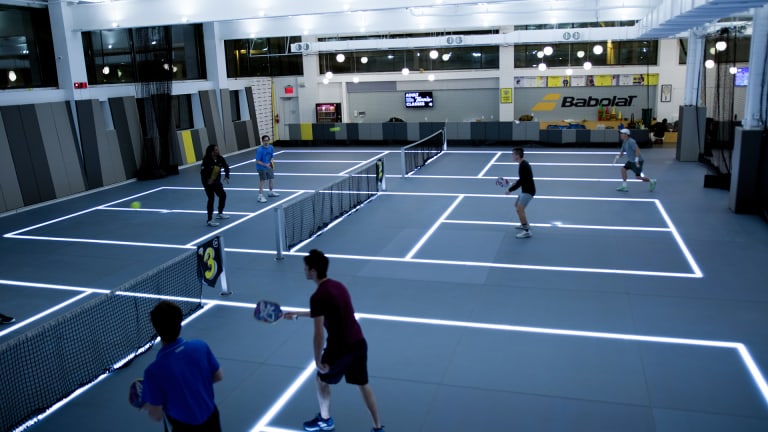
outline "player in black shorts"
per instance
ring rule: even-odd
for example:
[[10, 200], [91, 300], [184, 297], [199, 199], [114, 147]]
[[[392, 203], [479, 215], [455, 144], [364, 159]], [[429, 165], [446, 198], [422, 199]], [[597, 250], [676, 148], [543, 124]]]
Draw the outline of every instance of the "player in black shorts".
[[342, 283], [327, 277], [328, 259], [321, 251], [314, 249], [304, 258], [306, 278], [315, 282], [317, 287], [310, 299], [310, 312], [289, 312], [284, 315], [288, 320], [303, 316], [313, 318], [314, 324], [313, 348], [317, 371], [317, 394], [320, 410], [316, 417], [304, 423], [304, 431], [334, 431], [335, 423], [330, 414], [331, 391], [330, 385], [337, 384], [343, 376], [348, 384], [358, 385], [364, 401], [371, 415], [373, 423], [372, 432], [383, 432], [384, 429], [380, 422], [375, 396], [369, 384], [367, 366], [367, 343], [357, 320], [348, 290]]

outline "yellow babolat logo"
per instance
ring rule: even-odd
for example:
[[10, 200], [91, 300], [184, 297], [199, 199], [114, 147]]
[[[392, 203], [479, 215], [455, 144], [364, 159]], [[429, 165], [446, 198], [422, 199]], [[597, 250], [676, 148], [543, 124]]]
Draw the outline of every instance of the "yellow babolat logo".
[[557, 102], [560, 98], [562, 94], [556, 93], [551, 93], [544, 96], [541, 101], [536, 103], [532, 109], [532, 111], [553, 111], [556, 107]]

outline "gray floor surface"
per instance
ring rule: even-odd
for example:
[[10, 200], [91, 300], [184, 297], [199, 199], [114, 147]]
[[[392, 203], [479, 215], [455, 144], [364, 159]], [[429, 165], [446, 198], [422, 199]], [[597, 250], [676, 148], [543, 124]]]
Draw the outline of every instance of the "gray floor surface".
[[[256, 203], [257, 185], [251, 150], [227, 157], [233, 171], [226, 210], [232, 217], [217, 228], [205, 227], [204, 200], [196, 165], [182, 169], [179, 176], [144, 182], [131, 182], [1, 217], [0, 312], [15, 316], [18, 323], [0, 328], [0, 343], [14, 338], [85, 301], [80, 299], [44, 317], [35, 316], [88, 290], [113, 288], [184, 252], [183, 248], [219, 234], [225, 239], [227, 281], [235, 295], [222, 299], [217, 289], [205, 288], [204, 300], [212, 305], [184, 327], [183, 337], [206, 339], [222, 364], [225, 379], [215, 387], [224, 431], [296, 431], [318, 411], [314, 391], [310, 320], [284, 321], [269, 326], [252, 320], [252, 304], [262, 298], [305, 309], [314, 284], [304, 279], [301, 256], [314, 247], [331, 256], [330, 276], [348, 285], [369, 344], [371, 381], [387, 431], [751, 431], [768, 431], [768, 389], [763, 375], [768, 368], [768, 267], [768, 224], [757, 216], [733, 214], [728, 208], [728, 191], [703, 188], [705, 166], [675, 161], [674, 148], [645, 149], [647, 175], [658, 178], [657, 191], [649, 192], [647, 183], [630, 181], [628, 193], [617, 192], [619, 169], [612, 150], [527, 148], [539, 191], [527, 210], [534, 237], [516, 240], [514, 200], [494, 184], [496, 176], [516, 177], [510, 148], [452, 148], [448, 150], [411, 176], [402, 179], [396, 148], [278, 149], [276, 188], [282, 195], [264, 204]], [[274, 207], [299, 191], [312, 191], [338, 178], [339, 173], [379, 156], [385, 160], [387, 190], [281, 260], [275, 260]], [[109, 376], [30, 427], [31, 431], [114, 431], [163, 430], [126, 402], [127, 385], [155, 358], [156, 348]], [[341, 383], [333, 389], [332, 412], [340, 432], [370, 430], [370, 420], [356, 388]], [[129, 208], [134, 199], [142, 202], [142, 209]]]

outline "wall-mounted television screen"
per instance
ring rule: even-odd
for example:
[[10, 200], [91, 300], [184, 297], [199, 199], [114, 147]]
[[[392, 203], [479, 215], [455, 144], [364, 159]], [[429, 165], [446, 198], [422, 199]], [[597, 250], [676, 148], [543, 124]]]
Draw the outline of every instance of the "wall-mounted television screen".
[[406, 92], [404, 97], [405, 103], [405, 108], [429, 108], [434, 107], [434, 102], [433, 93], [430, 91], [413, 91], [409, 92]]
[[748, 67], [738, 67], [734, 79], [734, 86], [748, 86], [749, 69]]

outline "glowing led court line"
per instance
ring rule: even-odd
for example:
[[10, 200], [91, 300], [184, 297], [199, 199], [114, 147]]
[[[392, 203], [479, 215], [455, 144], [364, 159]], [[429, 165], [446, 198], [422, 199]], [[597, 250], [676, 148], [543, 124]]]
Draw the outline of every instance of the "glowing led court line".
[[461, 201], [464, 197], [460, 194], [454, 201], [451, 205], [438, 219], [406, 256], [405, 259], [411, 259], [416, 252], [421, 248], [426, 241], [437, 229], [442, 222], [453, 210]]
[[271, 203], [257, 211], [250, 214], [250, 215], [227, 224], [196, 239], [186, 244], [186, 246], [194, 246], [208, 238], [210, 238], [222, 232], [232, 228], [254, 217], [270, 210], [301, 194], [303, 192], [298, 192], [283, 198], [278, 201]]
[[[579, 181], [584, 182], [621, 182], [620, 178], [616, 177], [608, 178], [588, 178], [552, 177], [536, 177], [535, 181], [570, 181], [575, 182]], [[450, 175], [415, 175], [411, 172], [410, 178], [433, 179], [483, 179], [487, 180], [496, 179], [497, 177], [460, 176]], [[641, 182], [641, 180], [633, 179], [628, 179], [627, 182]], [[518, 177], [512, 176], [507, 176], [508, 179], [515, 179]]]
[[[80, 387], [67, 397], [59, 401], [47, 409], [42, 413], [29, 420], [17, 428], [12, 432], [20, 432], [25, 430], [42, 420], [67, 404], [112, 374], [114, 370], [118, 369], [137, 356], [149, 350], [160, 338], [157, 338], [141, 347], [135, 352], [118, 361], [105, 372], [100, 375], [93, 381]], [[214, 305], [207, 305], [185, 319], [181, 325], [185, 325], [193, 320], [212, 307]]]
[[477, 177], [479, 178], [483, 178], [485, 174], [493, 165], [497, 163], [497, 159], [501, 156], [502, 152], [497, 152], [492, 159], [478, 175]]
[[667, 214], [660, 201], [655, 200], [656, 205], [659, 211], [669, 227], [680, 248], [688, 261], [694, 272], [698, 277], [702, 277], [703, 275], [695, 260], [683, 241], [676, 228]]
[[347, 173], [367, 164], [375, 161], [375, 160], [383, 158], [386, 154], [387, 153], [379, 153], [379, 154], [365, 161], [361, 162], [354, 166], [346, 170], [341, 172], [340, 175], [346, 175]]
[[[50, 314], [70, 304], [78, 301], [94, 292], [95, 291], [89, 290], [51, 308], [45, 310], [12, 326], [6, 330], [0, 331], [0, 337], [12, 332], [14, 332], [28, 325], [33, 322]], [[0, 283], [5, 283], [8, 281], [0, 281]]]
[[[622, 166], [625, 164], [601, 163], [558, 163], [540, 162], [536, 162], [531, 164], [533, 166], [581, 166], [604, 167], [611, 167]], [[518, 163], [512, 162], [497, 162], [496, 165], [518, 165]]]
[[[559, 223], [545, 224], [528, 224], [535, 227], [552, 227], [563, 228], [586, 229], [618, 230], [641, 231], [656, 231], [667, 232], [672, 230], [668, 228], [636, 227], [620, 226], [605, 226], [583, 225], [572, 225]], [[491, 225], [516, 226], [518, 223], [506, 222], [484, 221], [460, 220], [443, 220], [444, 223], [464, 224]]]
[[[358, 319], [368, 319], [399, 322], [411, 324], [419, 324], [466, 328], [484, 330], [554, 335], [573, 337], [584, 337], [637, 342], [670, 344], [716, 348], [734, 349], [738, 353], [753, 381], [759, 389], [765, 403], [768, 403], [768, 385], [762, 373], [745, 345], [738, 342], [718, 341], [698, 339], [601, 332], [549, 328], [448, 320], [361, 313], [355, 313]], [[273, 404], [265, 415], [260, 418], [250, 432], [284, 431], [284, 429], [266, 426], [287, 403], [315, 370], [314, 360], [305, 369], [290, 385]]]
[[[534, 151], [525, 149], [524, 153], [527, 155], [530, 154], [553, 155], [616, 155], [617, 151], [583, 151], [585, 152], [577, 151]], [[461, 154], [459, 153], [479, 154], [486, 153], [490, 154], [499, 152], [499, 150], [447, 150], [442, 153], [454, 153]], [[513, 150], [502, 150], [501, 154], [512, 154]]]
[[[288, 387], [268, 410], [250, 430], [252, 432], [259, 432], [266, 431], [265, 427], [280, 411], [295, 394], [298, 390], [316, 369], [315, 361], [313, 359], [302, 372]], [[268, 430], [277, 430], [271, 428]]]

